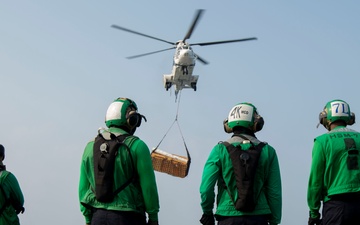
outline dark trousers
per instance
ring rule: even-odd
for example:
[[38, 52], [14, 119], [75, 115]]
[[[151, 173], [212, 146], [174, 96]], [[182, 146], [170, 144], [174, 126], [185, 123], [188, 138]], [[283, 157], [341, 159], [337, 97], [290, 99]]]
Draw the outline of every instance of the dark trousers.
[[115, 211], [100, 209], [95, 209], [93, 215], [91, 223], [91, 225], [146, 225], [146, 218], [145, 216], [138, 213], [132, 212], [119, 211]]
[[324, 203], [323, 207], [322, 218], [322, 225], [360, 225], [360, 198], [353, 197], [349, 198], [343, 198], [334, 198]]
[[230, 217], [221, 216], [217, 217], [218, 225], [268, 225], [268, 217], [264, 215], [254, 215], [252, 216], [228, 216]]

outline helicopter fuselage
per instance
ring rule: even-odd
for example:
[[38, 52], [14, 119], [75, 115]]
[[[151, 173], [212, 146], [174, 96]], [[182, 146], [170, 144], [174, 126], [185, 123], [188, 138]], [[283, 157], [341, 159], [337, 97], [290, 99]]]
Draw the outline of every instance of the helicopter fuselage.
[[164, 87], [167, 91], [172, 86], [174, 86], [176, 96], [181, 89], [185, 88], [192, 88], [195, 92], [198, 79], [199, 75], [192, 75], [197, 57], [190, 46], [186, 43], [180, 41], [177, 42], [177, 46], [174, 57], [173, 64], [172, 73], [170, 74], [164, 75]]

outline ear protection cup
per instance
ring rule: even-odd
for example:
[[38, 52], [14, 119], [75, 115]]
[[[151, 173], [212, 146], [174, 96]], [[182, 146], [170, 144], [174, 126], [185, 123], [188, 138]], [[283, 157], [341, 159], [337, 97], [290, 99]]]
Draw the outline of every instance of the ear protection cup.
[[231, 129], [228, 125], [228, 119], [226, 118], [223, 122], [224, 131], [227, 133], [232, 133], [233, 132], [232, 127]]
[[140, 114], [135, 111], [131, 110], [128, 114], [126, 118], [127, 118], [127, 122], [128, 126], [132, 129], [132, 128], [139, 127], [141, 125], [141, 121], [142, 117]]
[[327, 123], [327, 113], [324, 109], [321, 113], [320, 111], [319, 118], [319, 123], [326, 127]]
[[350, 115], [350, 119], [347, 123], [347, 125], [353, 125], [355, 122], [355, 113], [351, 112]]
[[142, 115], [140, 114], [135, 110], [137, 110], [137, 106], [136, 105], [132, 100], [127, 98], [127, 99], [130, 103], [130, 105], [128, 109], [129, 110], [126, 116], [127, 123], [131, 130], [132, 129], [138, 127], [142, 124], [141, 123], [142, 118], [144, 118], [146, 122], [146, 118]]
[[259, 131], [263, 128], [264, 124], [264, 120], [263, 117], [259, 116], [261, 115], [256, 114], [255, 116], [254, 114], [254, 122], [253, 129], [254, 133]]

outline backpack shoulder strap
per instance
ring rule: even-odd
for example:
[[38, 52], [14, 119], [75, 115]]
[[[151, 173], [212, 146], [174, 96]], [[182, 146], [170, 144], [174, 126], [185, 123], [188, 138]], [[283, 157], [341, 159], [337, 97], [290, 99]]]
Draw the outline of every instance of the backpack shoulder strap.
[[219, 142], [222, 144], [226, 146], [227, 147], [231, 146], [231, 144], [229, 142], [225, 141], [223, 142]]
[[261, 151], [264, 146], [268, 144], [265, 142], [260, 142], [259, 144], [254, 146], [254, 148], [258, 150], [259, 151]]
[[118, 136], [118, 138], [122, 138], [121, 136], [125, 136], [123, 137], [122, 141], [125, 142], [123, 143], [128, 142], [126, 145], [129, 147], [131, 147], [134, 142], [139, 139], [137, 136], [134, 136], [129, 134], [126, 134]]
[[257, 151], [261, 151], [263, 147], [268, 143], [264, 142], [260, 142], [260, 143], [256, 145], [249, 139], [245, 136], [240, 134], [236, 134], [235, 136], [238, 136], [245, 140], [246, 140], [250, 141], [252, 145]]
[[231, 154], [231, 152], [238, 150], [242, 150], [241, 146], [240, 145], [236, 146], [233, 145], [226, 141], [220, 143], [224, 144], [229, 154]]
[[[121, 145], [125, 146], [125, 147], [128, 152], [132, 166], [132, 174], [130, 178], [123, 184], [118, 188], [115, 190], [114, 195], [115, 196], [119, 193], [129, 185], [136, 179], [136, 170], [134, 161], [131, 153], [130, 148], [133, 143], [138, 137], [127, 134], [125, 134], [117, 136], [117, 139], [120, 141]], [[126, 138], [130, 138], [130, 140], [129, 145], [125, 144], [125, 140]]]

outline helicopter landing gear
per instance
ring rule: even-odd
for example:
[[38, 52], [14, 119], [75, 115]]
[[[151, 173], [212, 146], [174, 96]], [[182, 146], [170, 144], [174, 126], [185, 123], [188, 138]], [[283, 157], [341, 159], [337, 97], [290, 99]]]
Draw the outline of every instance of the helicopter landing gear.
[[166, 82], [165, 86], [166, 90], [167, 92], [172, 85], [171, 82]]
[[195, 82], [192, 82], [191, 84], [191, 88], [195, 89], [193, 90], [196, 91], [197, 89], [197, 87]]

